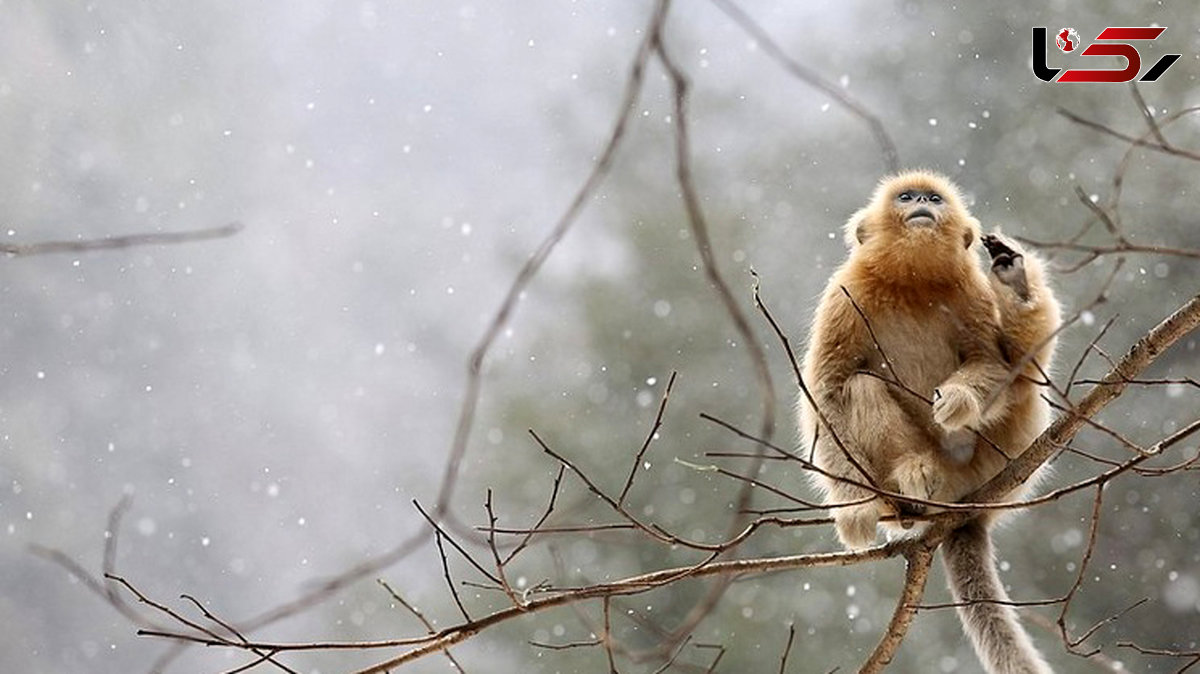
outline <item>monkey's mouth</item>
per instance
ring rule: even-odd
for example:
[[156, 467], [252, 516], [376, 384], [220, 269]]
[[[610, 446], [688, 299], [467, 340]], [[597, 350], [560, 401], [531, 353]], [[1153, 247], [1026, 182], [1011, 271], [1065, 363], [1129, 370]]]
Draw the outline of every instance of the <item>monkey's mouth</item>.
[[917, 226], [933, 226], [935, 223], [935, 218], [933, 212], [928, 209], [922, 207], [914, 210], [905, 218], [905, 222], [910, 225]]

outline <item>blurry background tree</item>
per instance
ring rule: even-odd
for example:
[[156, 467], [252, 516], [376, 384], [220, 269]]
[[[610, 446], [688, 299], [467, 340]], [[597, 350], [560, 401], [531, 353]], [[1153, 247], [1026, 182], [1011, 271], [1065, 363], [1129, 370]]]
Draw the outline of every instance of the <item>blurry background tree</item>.
[[[8, 317], [0, 332], [8, 364], [0, 370], [0, 567], [3, 671], [145, 671], [167, 646], [134, 635], [129, 623], [26, 548], [40, 543], [98, 570], [108, 509], [131, 494], [115, 566], [156, 598], [191, 592], [226, 619], [254, 616], [428, 528], [409, 501], [434, 504], [463, 392], [462, 367], [518, 267], [566, 206], [607, 135], [652, 3], [339, 3], [311, 0], [280, 8], [223, 2], [200, 8], [17, 3], [0, 30], [0, 128], [8, 158], [0, 164], [5, 243], [247, 223], [237, 239], [179, 247], [6, 260], [0, 297]], [[746, 468], [747, 460], [706, 458], [705, 451], [754, 451], [697, 415], [705, 411], [752, 431], [762, 414], [746, 349], [705, 278], [674, 180], [672, 98], [661, 68], [653, 66], [613, 169], [577, 225], [532, 283], [485, 364], [484, 391], [451, 511], [460, 522], [485, 525], [484, 490], [491, 487], [502, 526], [529, 526], [544, 506], [558, 467], [526, 434], [529, 427], [610, 490], [619, 491], [672, 372], [680, 373], [662, 427], [629, 496], [632, 511], [693, 540], [723, 540], [741, 483], [686, 464]], [[1067, 119], [1059, 107], [1139, 137], [1148, 127], [1127, 85], [1045, 85], [1029, 72], [1031, 26], [1073, 25], [1086, 40], [1107, 25], [1167, 25], [1162, 39], [1140, 47], [1146, 64], [1171, 51], [1185, 58], [1141, 93], [1158, 120], [1194, 104], [1200, 26], [1187, 4], [1054, 2], [942, 7], [866, 2], [746, 3], [744, 8], [788, 54], [881, 117], [905, 164], [941, 169], [965, 186], [983, 223], [1040, 241], [1064, 241], [1094, 217], [1075, 196], [1075, 186], [1105, 205], [1120, 170], [1122, 231], [1134, 242], [1200, 249], [1192, 197], [1200, 164], [1146, 149], [1120, 164], [1130, 145]], [[780, 444], [794, 444], [790, 368], [749, 300], [751, 266], [764, 278], [763, 294], [795, 344], [802, 340], [819, 289], [844, 254], [839, 227], [887, 167], [867, 126], [832, 99], [789, 74], [716, 3], [677, 5], [667, 25], [668, 49], [692, 80], [693, 166], [720, 264], [772, 361]], [[1115, 646], [1118, 641], [1193, 651], [1200, 617], [1200, 484], [1187, 472], [1153, 481], [1128, 476], [1111, 484], [1088, 577], [1072, 609], [1076, 634], [1146, 596], [1151, 600], [1089, 640], [1132, 672], [1182, 665]], [[776, 671], [792, 623], [791, 671], [847, 670], [864, 660], [890, 615], [902, 575], [897, 563], [761, 575], [734, 583], [679, 657], [703, 671], [722, 645], [722, 671]], [[1197, 290], [1194, 258], [1131, 254], [1100, 305], [1063, 336], [1062, 362], [1072, 364], [1108, 318], [1117, 318], [1099, 345], [1114, 355]], [[1031, 511], [998, 536], [1003, 573], [1021, 600], [1060, 596], [1070, 587], [1087, 540], [1091, 500], [1083, 493]], [[526, 644], [586, 641], [603, 619], [594, 605], [582, 617], [565, 608], [491, 631], [453, 650], [467, 671], [598, 671], [607, 667], [603, 649], [539, 649]], [[537, 539], [518, 569], [526, 584], [604, 581], [697, 559], [621, 531]], [[375, 583], [362, 581], [311, 610], [253, 634], [264, 639], [388, 638], [415, 625]], [[1195, 420], [1195, 383], [1133, 389], [1096, 420], [1147, 446]], [[614, 635], [631, 650], [656, 646], [706, 593], [706, 583], [692, 581], [612, 604]], [[898, 658], [895, 671], [979, 671], [951, 611], [922, 612]], [[460, 617], [446, 594], [437, 549], [429, 541], [379, 573], [441, 626]], [[742, 556], [829, 550], [836, 544], [827, 527], [760, 531], [737, 551]], [[611, 515], [568, 476], [551, 525], [612, 522]], [[1070, 311], [1085, 306], [1115, 264], [1105, 256], [1056, 280]], [[1154, 365], [1153, 378], [1198, 378], [1195, 337], [1188, 337]], [[342, 671], [377, 660], [376, 653], [291, 656], [298, 671]], [[233, 654], [193, 648], [171, 663], [176, 671], [218, 671], [242, 663]], [[1056, 634], [1033, 627], [1044, 652], [1066, 672], [1102, 667], [1065, 653]], [[1085, 430], [1074, 445], [1112, 460], [1128, 454], [1112, 436]], [[768, 462], [764, 481], [811, 497], [797, 468]], [[1096, 464], [1068, 454], [1056, 461], [1056, 486], [1096, 473]], [[1200, 148], [1196, 122], [1188, 117], [1164, 132], [1176, 147]], [[466, 603], [504, 605], [494, 591], [467, 588]], [[1080, 376], [1102, 374], [1108, 363], [1093, 354]], [[754, 508], [794, 505], [760, 491]], [[441, 672], [449, 663], [433, 657], [412, 668]], [[1082, 241], [1112, 243], [1100, 223]], [[652, 659], [620, 671], [654, 671], [663, 661]], [[937, 576], [926, 601], [946, 596]], [[455, 578], [470, 572], [452, 556]]]

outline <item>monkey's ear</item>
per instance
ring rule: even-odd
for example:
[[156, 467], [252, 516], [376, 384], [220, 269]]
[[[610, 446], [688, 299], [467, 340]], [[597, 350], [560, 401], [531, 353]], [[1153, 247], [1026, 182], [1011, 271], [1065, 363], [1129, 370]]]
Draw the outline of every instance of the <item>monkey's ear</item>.
[[967, 217], [965, 220], [966, 227], [963, 236], [964, 248], [969, 249], [980, 236], [981, 232], [981, 224], [975, 217]]
[[870, 235], [870, 229], [868, 219], [868, 209], [864, 208], [854, 213], [847, 222], [844, 227], [844, 239], [848, 247], [852, 249], [864, 243]]

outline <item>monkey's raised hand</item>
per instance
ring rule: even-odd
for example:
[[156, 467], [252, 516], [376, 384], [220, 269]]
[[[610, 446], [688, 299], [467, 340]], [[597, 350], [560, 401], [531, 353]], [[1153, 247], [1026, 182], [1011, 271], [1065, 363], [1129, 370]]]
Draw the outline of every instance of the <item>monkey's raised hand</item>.
[[981, 241], [992, 259], [992, 271], [1003, 284], [1009, 287], [1024, 301], [1029, 300], [1029, 291], [1023, 254], [1013, 248], [999, 236], [995, 234], [988, 234], [981, 237]]

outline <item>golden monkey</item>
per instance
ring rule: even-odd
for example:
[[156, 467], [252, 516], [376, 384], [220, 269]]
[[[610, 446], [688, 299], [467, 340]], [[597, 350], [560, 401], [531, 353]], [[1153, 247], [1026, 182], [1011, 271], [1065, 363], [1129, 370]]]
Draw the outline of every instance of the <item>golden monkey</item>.
[[[997, 422], [1007, 412], [1011, 390], [1000, 390], [1009, 372], [1000, 341], [1000, 318], [995, 293], [972, 248], [979, 235], [979, 223], [967, 212], [953, 184], [936, 174], [912, 171], [881, 182], [868, 206], [855, 213], [845, 227], [851, 255], [831, 278], [815, 316], [803, 375], [827, 424], [817, 431], [817, 416], [808, 404], [802, 408], [803, 426], [817, 464], [831, 474], [923, 500], [953, 501], [986, 481], [979, 464], [1005, 461], [975, 450], [972, 430]], [[858, 548], [874, 542], [880, 516], [894, 512], [895, 505], [874, 497], [874, 492], [833, 478], [820, 479], [832, 502], [857, 504], [834, 509], [839, 537], [847, 547]]]
[[[850, 504], [833, 509], [838, 536], [848, 548], [871, 545], [881, 516], [920, 508], [891, 502], [845, 479], [925, 501], [956, 501], [979, 487], [1020, 454], [1044, 427], [1048, 413], [1036, 389], [1037, 366], [1048, 367], [1059, 309], [1043, 278], [1040, 263], [993, 236], [984, 239], [994, 260], [989, 274], [981, 268], [972, 244], [979, 238], [979, 224], [967, 211], [955, 186], [942, 176], [917, 170], [881, 181], [869, 204], [852, 216], [845, 227], [851, 255], [832, 276], [815, 316], [803, 373], [818, 409], [804, 402], [801, 409], [802, 432], [818, 466], [830, 475], [817, 478], [829, 504]], [[966, 606], [960, 614], [978, 652], [992, 672], [1050, 672], [1007, 607], [989, 601]], [[953, 592], [961, 599], [1003, 599], [1004, 593], [995, 572], [985, 520], [956, 531], [944, 549]], [[1016, 380], [1009, 384], [1010, 369], [1034, 346], [1038, 351]]]

